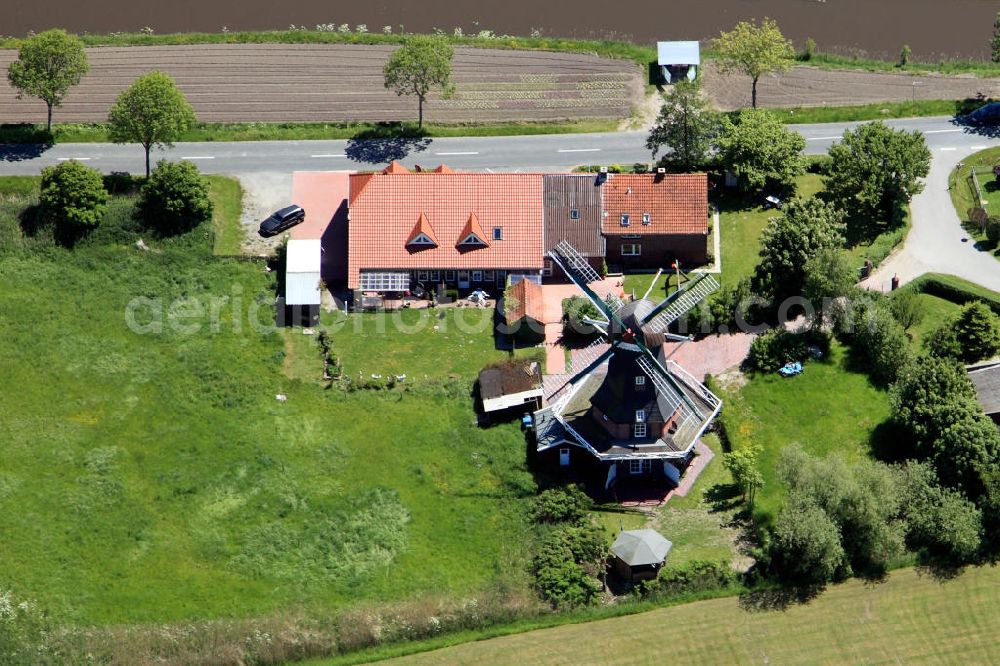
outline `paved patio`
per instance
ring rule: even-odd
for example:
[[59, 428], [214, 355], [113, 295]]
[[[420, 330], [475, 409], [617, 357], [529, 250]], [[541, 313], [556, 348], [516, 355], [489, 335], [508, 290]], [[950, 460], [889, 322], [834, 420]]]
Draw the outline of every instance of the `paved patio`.
[[[582, 296], [580, 289], [572, 283], [565, 284], [546, 284], [542, 286], [543, 294], [543, 323], [545, 327], [546, 375], [558, 375], [566, 373], [565, 349], [560, 343], [562, 335], [562, 301], [575, 296]], [[602, 298], [611, 293], [621, 297], [625, 296], [622, 287], [624, 279], [620, 276], [612, 276], [590, 285], [594, 292]]]

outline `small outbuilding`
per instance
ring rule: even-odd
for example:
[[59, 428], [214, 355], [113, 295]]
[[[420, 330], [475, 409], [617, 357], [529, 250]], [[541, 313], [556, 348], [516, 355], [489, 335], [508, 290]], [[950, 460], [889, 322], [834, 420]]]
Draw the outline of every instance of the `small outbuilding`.
[[978, 399], [985, 413], [1000, 427], [1000, 362], [992, 362], [968, 368], [968, 375], [976, 390]]
[[543, 393], [540, 363], [529, 361], [510, 361], [489, 366], [480, 372], [478, 384], [483, 411], [488, 414], [519, 408], [530, 411], [535, 411], [541, 407]]
[[633, 583], [644, 580], [655, 579], [672, 547], [672, 543], [653, 529], [640, 529], [638, 530], [621, 531], [610, 549], [613, 559], [615, 572], [624, 579]]
[[700, 62], [700, 47], [698, 41], [662, 41], [657, 43], [658, 63], [664, 81], [669, 85], [685, 79], [691, 81], [695, 80]]
[[513, 336], [516, 340], [529, 344], [535, 344], [544, 340], [543, 305], [543, 291], [541, 285], [526, 279], [509, 286], [504, 295], [504, 322], [507, 328], [504, 332]]

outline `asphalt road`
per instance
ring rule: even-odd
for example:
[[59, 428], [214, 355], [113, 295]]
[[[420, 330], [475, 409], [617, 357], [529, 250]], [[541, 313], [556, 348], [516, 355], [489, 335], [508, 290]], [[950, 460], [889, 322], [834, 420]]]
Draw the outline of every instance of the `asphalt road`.
[[[443, 162], [457, 169], [511, 171], [565, 170], [581, 164], [627, 164], [651, 159], [644, 145], [646, 132], [433, 139], [418, 141], [288, 141], [184, 143], [163, 151], [154, 150], [153, 161], [163, 158], [193, 160], [205, 173], [291, 172], [301, 170], [360, 170], [381, 167], [395, 157], [408, 166], [434, 167]], [[59, 144], [51, 146], [0, 145], [0, 175], [37, 174], [41, 168], [69, 159], [79, 159], [102, 171], [141, 173], [144, 169], [143, 150], [137, 145], [91, 144]], [[896, 127], [923, 131], [932, 151], [969, 151], [1000, 143], [1000, 139], [991, 139], [955, 126], [948, 117], [888, 121]], [[806, 153], [824, 153], [846, 128], [858, 123], [791, 126], [804, 135], [807, 141]]]

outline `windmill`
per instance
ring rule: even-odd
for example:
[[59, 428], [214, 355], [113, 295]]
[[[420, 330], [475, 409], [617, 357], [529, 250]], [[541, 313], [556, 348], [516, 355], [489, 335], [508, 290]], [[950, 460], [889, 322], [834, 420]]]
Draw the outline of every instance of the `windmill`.
[[664, 341], [686, 342], [690, 338], [669, 333], [669, 328], [720, 286], [708, 272], [688, 277], [686, 282], [657, 304], [644, 298], [626, 303], [612, 295], [602, 300], [589, 285], [601, 279], [585, 259], [565, 239], [549, 252], [550, 257], [594, 305], [601, 316], [584, 320], [600, 332], [601, 338], [584, 353], [583, 368], [573, 372], [555, 402], [535, 413], [538, 451], [560, 447], [560, 463], [569, 464], [569, 447], [582, 448], [609, 466], [606, 488], [613, 483], [622, 464], [629, 475], [655, 474], [661, 462], [663, 473], [676, 482], [680, 471], [671, 461], [687, 461], [695, 444], [721, 408], [721, 401], [705, 386], [662, 353]]

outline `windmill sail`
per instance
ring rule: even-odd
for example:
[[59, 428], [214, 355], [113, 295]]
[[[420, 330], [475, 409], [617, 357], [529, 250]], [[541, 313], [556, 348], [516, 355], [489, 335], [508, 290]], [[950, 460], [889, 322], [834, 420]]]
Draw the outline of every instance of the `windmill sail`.
[[696, 306], [708, 296], [719, 288], [719, 284], [709, 273], [704, 273], [679, 291], [672, 294], [654, 308], [643, 322], [643, 327], [658, 333], [664, 332], [675, 322]]

